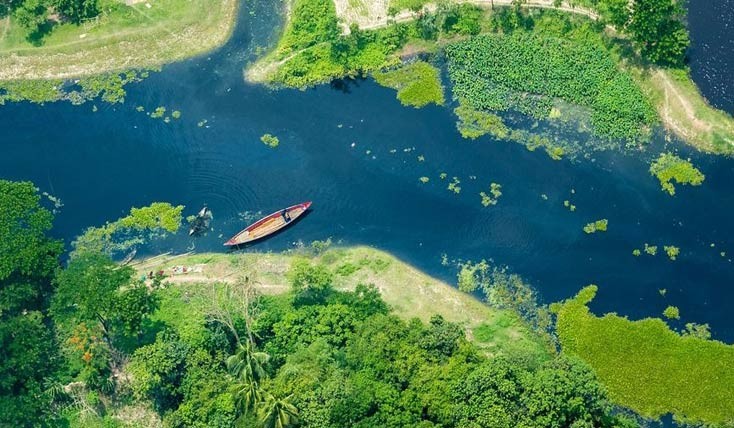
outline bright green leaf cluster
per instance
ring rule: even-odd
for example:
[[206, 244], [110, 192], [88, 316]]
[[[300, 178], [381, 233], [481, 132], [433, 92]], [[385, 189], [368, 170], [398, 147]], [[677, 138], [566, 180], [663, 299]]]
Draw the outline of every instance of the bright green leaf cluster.
[[419, 108], [432, 103], [441, 106], [444, 102], [443, 88], [441, 84], [440, 71], [432, 65], [423, 61], [417, 61], [412, 63], [405, 65], [395, 70], [374, 73], [373, 77], [380, 85], [392, 88], [397, 90], [397, 97], [403, 105]]
[[585, 233], [590, 234], [595, 233], [598, 231], [603, 232], [607, 232], [608, 223], [608, 219], [602, 219], [592, 222], [588, 223], [583, 229]]
[[268, 133], [261, 136], [260, 139], [264, 144], [271, 148], [275, 148], [279, 146], [279, 138]]
[[642, 131], [656, 120], [655, 111], [629, 75], [620, 72], [613, 58], [600, 42], [595, 42], [593, 37], [559, 38], [522, 32], [516, 32], [509, 35], [487, 34], [452, 44], [446, 48], [450, 76], [454, 86], [453, 91], [456, 98], [468, 102], [474, 109], [490, 111], [516, 110], [538, 118], [547, 118], [551, 111], [553, 98], [559, 98], [571, 103], [592, 108], [591, 121], [595, 131], [600, 136], [633, 141], [644, 137]]
[[672, 196], [675, 195], [675, 188], [672, 182], [674, 181], [679, 184], [697, 186], [703, 183], [705, 176], [687, 160], [682, 159], [671, 153], [663, 153], [650, 165], [650, 173], [659, 180], [663, 189]]

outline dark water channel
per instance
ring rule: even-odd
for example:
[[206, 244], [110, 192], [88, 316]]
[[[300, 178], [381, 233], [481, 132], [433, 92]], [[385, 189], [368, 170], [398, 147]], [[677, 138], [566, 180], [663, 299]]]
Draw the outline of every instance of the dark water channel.
[[[640, 156], [611, 152], [578, 162], [554, 161], [540, 151], [531, 152], [514, 143], [463, 140], [455, 129], [455, 118], [449, 108], [433, 107], [417, 110], [401, 106], [392, 91], [367, 80], [320, 87], [306, 91], [273, 91], [243, 82], [241, 68], [276, 37], [279, 12], [269, 3], [244, 3], [233, 39], [216, 53], [169, 66], [129, 89], [126, 104], [114, 106], [97, 103], [99, 110], [93, 113], [91, 102], [78, 108], [62, 102], [41, 107], [24, 103], [0, 106], [0, 178], [32, 180], [43, 190], [61, 198], [65, 205], [56, 220], [55, 233], [69, 241], [85, 227], [122, 216], [129, 208], [163, 200], [186, 205], [190, 215], [207, 202], [215, 214], [213, 234], [193, 240], [183, 234], [154, 244], [148, 251], [223, 251], [222, 241], [245, 225], [246, 217], [307, 200], [314, 201], [313, 212], [295, 226], [254, 248], [261, 251], [290, 249], [294, 242], [330, 238], [348, 244], [366, 244], [385, 249], [437, 276], [451, 280], [456, 270], [441, 265], [442, 254], [453, 260], [491, 258], [527, 278], [549, 302], [568, 297], [590, 282], [601, 286], [594, 311], [615, 311], [633, 317], [658, 316], [669, 303], [680, 307], [683, 322], [709, 322], [716, 338], [734, 343], [734, 313], [730, 308], [734, 293], [734, 227], [733, 160], [697, 154], [673, 142], [671, 147], [690, 157], [707, 176], [703, 187], [678, 189], [677, 197], [667, 196], [647, 171], [651, 153]], [[734, 111], [732, 76], [732, 1], [710, 2], [695, 0], [690, 3], [693, 38], [692, 65], [695, 77], [712, 103]], [[182, 111], [182, 117], [167, 124], [135, 110], [139, 104], [149, 111], [161, 106]], [[479, 192], [488, 190], [491, 182], [501, 183], [503, 195], [496, 207], [481, 206]], [[600, 218], [609, 218], [609, 232], [586, 236], [582, 225]], [[660, 246], [658, 257], [631, 255], [646, 242]], [[280, 137], [280, 147], [272, 150], [258, 140], [266, 132]], [[682, 248], [677, 262], [668, 260], [661, 248], [668, 243]], [[452, 176], [461, 179], [461, 194], [446, 190]], [[658, 136], [650, 152], [661, 151], [664, 140]], [[578, 206], [575, 213], [562, 206], [565, 199]], [[427, 185], [418, 181], [421, 175], [431, 178]], [[441, 172], [448, 173], [448, 181], [438, 179]], [[657, 290], [668, 289], [664, 299]]]

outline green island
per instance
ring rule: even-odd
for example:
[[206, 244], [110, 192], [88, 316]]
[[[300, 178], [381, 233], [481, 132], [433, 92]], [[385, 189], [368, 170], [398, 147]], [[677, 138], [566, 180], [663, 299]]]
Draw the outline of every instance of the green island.
[[[275, 49], [245, 70], [247, 80], [279, 86], [303, 88], [343, 77], [373, 74], [377, 81], [410, 94], [397, 94], [403, 104], [417, 106], [440, 101], [436, 88], [442, 86], [438, 73], [429, 85], [427, 69], [421, 80], [415, 80], [415, 63], [407, 59], [420, 54], [446, 58], [453, 97], [457, 103], [458, 129], [463, 136], [474, 139], [487, 134], [526, 145], [530, 149], [544, 147], [552, 157], [575, 156], [586, 151], [615, 147], [641, 147], [648, 141], [651, 130], [659, 121], [670, 131], [702, 151], [726, 154], [734, 153], [734, 118], [709, 106], [690, 79], [683, 60], [689, 37], [683, 23], [685, 10], [674, 0], [648, 0], [630, 8], [615, 0], [581, 1], [571, 5], [561, 1], [497, 1], [493, 9], [485, 2], [470, 3], [415, 1], [389, 1], [384, 7], [360, 1], [292, 0], [283, 33]], [[575, 141], [559, 141], [554, 131], [530, 132], [513, 128], [512, 120], [502, 113], [509, 111], [521, 112], [559, 128], [577, 120], [592, 138], [584, 146]], [[405, 73], [394, 70], [405, 62]]]
[[[564, 352], [578, 356], [592, 367], [614, 401], [632, 409], [645, 417], [656, 418], [671, 412], [678, 422], [716, 426], [730, 426], [734, 412], [734, 398], [728, 390], [734, 379], [734, 346], [701, 337], [694, 332], [700, 328], [692, 324], [684, 333], [676, 333], [663, 320], [650, 318], [632, 321], [613, 313], [598, 317], [590, 312], [588, 306], [597, 293], [597, 286], [588, 286], [575, 297], [556, 306], [558, 337]], [[678, 316], [677, 308], [669, 307], [666, 311], [666, 317]]]

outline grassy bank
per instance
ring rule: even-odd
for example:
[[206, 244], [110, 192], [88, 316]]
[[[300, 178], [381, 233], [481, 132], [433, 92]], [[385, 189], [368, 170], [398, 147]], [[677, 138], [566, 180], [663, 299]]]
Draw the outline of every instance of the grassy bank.
[[234, 26], [238, 0], [222, 0], [214, 2], [203, 0], [156, 0], [147, 2], [139, 2], [130, 6], [118, 1], [100, 2], [102, 11], [99, 17], [78, 26], [70, 23], [57, 24], [39, 43], [33, 43], [27, 39], [25, 30], [17, 26], [11, 18], [0, 21], [0, 80], [71, 78], [134, 68], [150, 68], [203, 53], [221, 45], [226, 41]]
[[643, 69], [631, 67], [631, 74], [656, 107], [657, 111], [664, 126], [670, 131], [691, 145], [704, 152], [729, 155], [734, 154], [734, 118], [725, 112], [716, 109], [709, 104], [691, 78], [685, 70], [680, 70], [657, 68]]
[[[512, 354], [519, 353], [536, 355], [541, 360], [549, 356], [546, 346], [522, 323], [517, 315], [510, 311], [494, 309], [446, 284], [423, 273], [411, 266], [384, 252], [368, 247], [332, 248], [320, 255], [306, 253], [298, 255], [326, 265], [334, 275], [334, 286], [340, 290], [352, 290], [359, 284], [373, 284], [378, 288], [383, 299], [399, 316], [405, 319], [418, 318], [427, 323], [434, 314], [442, 315], [447, 321], [460, 323], [466, 328], [467, 334], [480, 347], [490, 353]], [[242, 253], [238, 254], [202, 254], [186, 256], [166, 261], [153, 259], [135, 266], [141, 275], [153, 271], [163, 270], [169, 273], [172, 266], [180, 265], [200, 268], [201, 272], [171, 276], [165, 280], [173, 285], [166, 292], [173, 301], [184, 294], [190, 299], [202, 300], [196, 306], [205, 309], [207, 302], [195, 296], [207, 296], [206, 289], [215, 283], [236, 283], [245, 274], [262, 294], [282, 294], [289, 290], [287, 272], [295, 256], [281, 253]]]
[[708, 339], [697, 333], [695, 326], [690, 323], [686, 334], [675, 333], [663, 320], [650, 318], [634, 322], [613, 313], [598, 317], [589, 312], [588, 305], [597, 292], [596, 286], [590, 286], [581, 291], [576, 297], [563, 303], [558, 311], [557, 331], [563, 351], [578, 356], [592, 367], [601, 381], [609, 390], [610, 398], [617, 403], [630, 408], [644, 416], [654, 419], [671, 412], [678, 421], [696, 424], [704, 423], [728, 426], [734, 421], [734, 399], [729, 390], [734, 381], [734, 346]]

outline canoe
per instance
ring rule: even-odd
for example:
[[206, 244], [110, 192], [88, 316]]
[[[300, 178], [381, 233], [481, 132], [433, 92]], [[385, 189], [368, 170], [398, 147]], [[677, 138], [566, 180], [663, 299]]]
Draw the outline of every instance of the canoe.
[[225, 246], [232, 246], [239, 245], [254, 241], [263, 238], [272, 234], [292, 223], [299, 217], [308, 210], [313, 202], [309, 201], [289, 207], [283, 210], [279, 210], [261, 219], [244, 229], [224, 243]]

